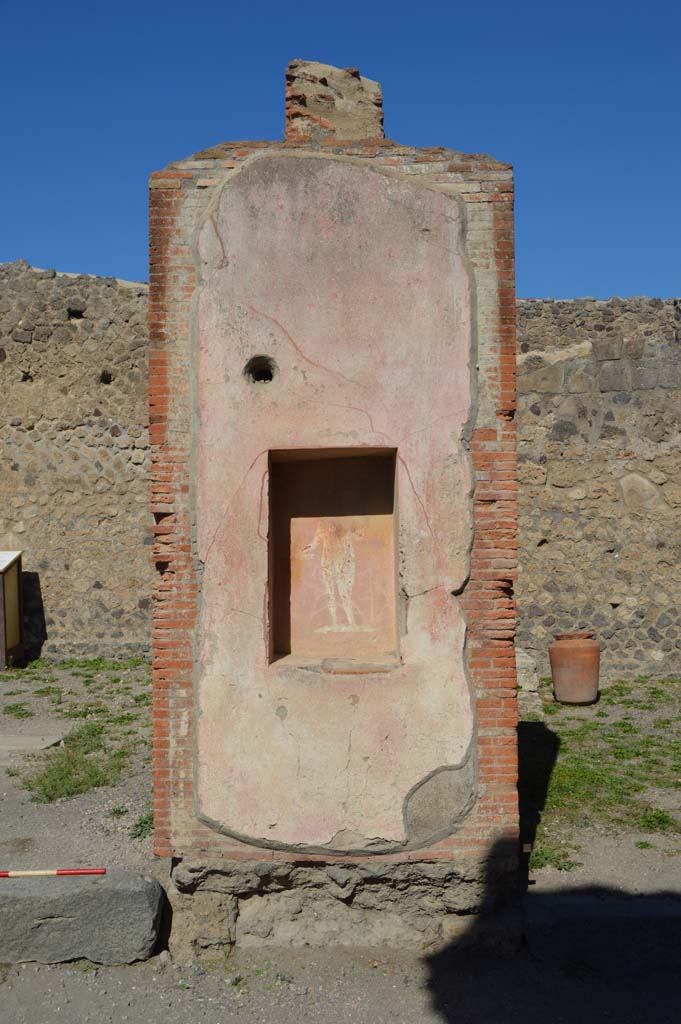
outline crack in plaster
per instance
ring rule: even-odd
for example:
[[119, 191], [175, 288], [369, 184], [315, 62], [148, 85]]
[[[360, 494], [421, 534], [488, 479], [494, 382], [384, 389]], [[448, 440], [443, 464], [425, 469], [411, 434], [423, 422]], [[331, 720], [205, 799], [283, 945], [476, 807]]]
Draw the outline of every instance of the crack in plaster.
[[404, 458], [400, 455], [398, 450], [397, 454], [397, 458], [401, 464], [403, 466], [414, 495], [421, 509], [422, 514], [432, 539], [435, 540], [435, 535], [426, 510], [425, 505], [415, 486], [408, 466]]
[[300, 357], [310, 365], [325, 372], [338, 379], [368, 391], [367, 386], [359, 382], [346, 377], [341, 373], [321, 364], [316, 362], [307, 356], [285, 327], [278, 319], [250, 304], [246, 303], [246, 307], [252, 312], [275, 324], [285, 336], [293, 348]]
[[[232, 504], [244, 485], [246, 480], [257, 462], [264, 454], [268, 454], [268, 449], [263, 449], [253, 459], [228, 503], [224, 514], [221, 520], [217, 526], [209, 543], [206, 549], [204, 557], [199, 559], [204, 567], [221, 531], [225, 525], [225, 521], [230, 511]], [[262, 496], [262, 483], [261, 481], [261, 498]], [[267, 475], [267, 471], [263, 476], [263, 478]]]
[[222, 262], [218, 269], [222, 269], [230, 263], [227, 258], [223, 240], [214, 217], [212, 214], [209, 219], [220, 246], [222, 254]]

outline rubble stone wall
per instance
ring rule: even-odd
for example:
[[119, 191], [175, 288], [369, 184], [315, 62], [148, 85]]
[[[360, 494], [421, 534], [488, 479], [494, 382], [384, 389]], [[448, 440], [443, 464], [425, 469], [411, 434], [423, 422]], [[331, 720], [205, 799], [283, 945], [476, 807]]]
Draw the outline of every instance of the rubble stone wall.
[[520, 570], [517, 588], [519, 623], [517, 642], [520, 672], [526, 685], [534, 674], [549, 675], [547, 648], [553, 632], [593, 626], [602, 644], [601, 677], [607, 680], [633, 674], [681, 674], [681, 394], [681, 300], [632, 299], [524, 300], [518, 301], [518, 329]]
[[358, 945], [364, 947], [438, 948], [452, 941], [492, 944], [498, 953], [501, 944], [519, 942], [519, 922], [512, 903], [502, 911], [503, 888], [515, 863], [515, 847], [510, 841], [496, 845], [486, 862], [420, 862], [288, 863], [263, 860], [210, 864], [180, 860], [173, 865], [168, 894], [174, 916], [169, 948], [177, 962], [191, 962], [196, 956], [211, 960], [229, 947]]
[[[553, 632], [591, 624], [602, 641], [602, 674], [608, 679], [636, 672], [681, 673], [681, 538], [678, 524], [681, 499], [681, 301], [635, 298], [619, 300], [518, 300], [520, 570], [517, 587], [519, 669], [525, 683], [549, 672], [546, 650]], [[148, 485], [146, 285], [36, 270], [21, 261], [0, 267], [0, 549], [24, 548], [26, 624], [31, 649], [55, 655], [143, 653], [149, 650], [149, 597], [153, 584], [147, 492]]]
[[22, 260], [0, 267], [0, 549], [23, 549], [26, 640], [30, 653], [66, 656], [121, 656], [148, 652], [152, 575], [148, 502], [149, 452], [146, 392], [148, 347], [146, 337], [147, 285], [35, 270]]

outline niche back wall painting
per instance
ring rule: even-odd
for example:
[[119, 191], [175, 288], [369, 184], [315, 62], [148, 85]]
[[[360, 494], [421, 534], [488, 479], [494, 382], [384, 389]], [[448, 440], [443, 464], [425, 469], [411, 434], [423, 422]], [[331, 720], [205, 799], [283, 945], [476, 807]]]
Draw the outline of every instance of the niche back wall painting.
[[336, 452], [273, 452], [270, 457], [270, 610], [271, 652], [272, 660], [290, 655], [296, 658], [323, 659], [351, 669], [364, 662], [395, 663], [398, 657], [395, 532], [395, 453], [366, 455], [361, 448]]

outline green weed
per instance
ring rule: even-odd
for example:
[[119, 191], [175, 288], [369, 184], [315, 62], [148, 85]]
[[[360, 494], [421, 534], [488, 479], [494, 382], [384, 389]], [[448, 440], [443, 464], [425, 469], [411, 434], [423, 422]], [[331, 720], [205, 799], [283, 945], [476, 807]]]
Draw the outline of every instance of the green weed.
[[112, 725], [124, 725], [129, 724], [138, 720], [140, 716], [137, 714], [128, 712], [126, 713], [122, 713], [115, 715], [107, 715], [107, 721]]
[[102, 724], [93, 722], [85, 724], [68, 735], [64, 741], [64, 746], [46, 754], [36, 768], [22, 775], [22, 785], [32, 794], [35, 802], [48, 803], [64, 797], [72, 797], [102, 786], [113, 785], [118, 781], [125, 760], [128, 755], [127, 751], [118, 751], [108, 755], [104, 750], [105, 733]]
[[549, 866], [553, 867], [561, 871], [569, 871], [580, 865], [579, 862], [573, 860], [567, 848], [561, 844], [554, 844], [545, 842], [534, 845], [530, 858], [529, 865], [531, 869], [537, 869]]
[[50, 659], [40, 657], [28, 663], [23, 671], [28, 672], [37, 672], [46, 670], [54, 667], [52, 662]]
[[634, 727], [628, 720], [622, 720], [614, 723], [610, 726], [611, 729], [620, 733], [634, 734], [638, 734], [639, 730]]
[[84, 960], [73, 962], [69, 965], [71, 969], [79, 971], [84, 974], [92, 973], [96, 975], [99, 969], [99, 965], [90, 961]]
[[26, 719], [34, 716], [34, 712], [22, 702], [17, 702], [6, 705], [3, 709], [3, 714], [18, 719]]
[[641, 815], [639, 819], [639, 826], [643, 831], [650, 832], [657, 832], [666, 833], [681, 832], [681, 824], [672, 815], [662, 809], [647, 808]]
[[91, 659], [80, 659], [76, 658], [65, 660], [60, 663], [59, 667], [63, 669], [83, 669], [89, 672], [114, 671], [136, 668], [146, 663], [146, 659], [142, 657], [133, 657], [125, 659], [113, 660], [101, 657]]
[[63, 702], [63, 688], [52, 686], [45, 686], [32, 692], [34, 696], [45, 697], [51, 697], [55, 699], [51, 702], [58, 705]]
[[139, 839], [146, 838], [153, 833], [153, 812], [150, 811], [145, 814], [141, 815], [129, 830], [130, 836], [134, 839]]
[[62, 713], [64, 717], [74, 719], [82, 719], [89, 718], [93, 716], [100, 716], [108, 714], [108, 710], [105, 704], [99, 702], [95, 703], [85, 703], [75, 707], [70, 708]]

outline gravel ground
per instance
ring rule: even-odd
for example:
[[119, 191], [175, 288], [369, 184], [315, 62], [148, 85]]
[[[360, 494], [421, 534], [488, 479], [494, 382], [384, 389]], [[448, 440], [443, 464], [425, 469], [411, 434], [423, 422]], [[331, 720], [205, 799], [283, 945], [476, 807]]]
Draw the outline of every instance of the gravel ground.
[[[681, 835], [654, 835], [638, 832], [624, 832], [613, 834], [592, 828], [583, 828], [579, 833], [579, 864], [569, 872], [561, 871], [549, 866], [530, 872], [531, 891], [546, 892], [561, 890], [569, 891], [586, 887], [600, 887], [630, 895], [646, 894], [650, 895], [662, 891], [673, 891], [681, 894]], [[635, 843], [652, 839], [655, 845], [653, 849], [637, 847]]]
[[89, 722], [103, 726], [104, 756], [124, 748], [128, 753], [120, 779], [114, 784], [49, 803], [36, 803], [22, 784], [21, 775], [35, 771], [50, 755], [12, 757], [9, 771], [0, 767], [0, 868], [29, 869], [48, 867], [116, 866], [148, 871], [153, 861], [151, 836], [131, 836], [136, 821], [151, 810], [152, 790], [150, 735], [150, 665], [133, 662], [78, 661], [56, 664], [42, 661], [31, 663], [27, 668], [8, 671], [0, 675], [0, 734], [30, 735], [51, 734], [65, 735]]
[[331, 1024], [444, 1024], [523, 1024], [534, 1019], [557, 1024], [588, 1024], [605, 1020], [625, 1024], [677, 1024], [681, 1016], [681, 1001], [677, 979], [664, 972], [645, 976], [613, 976], [580, 971], [563, 972], [535, 961], [523, 950], [512, 956], [474, 954], [454, 950], [429, 959], [382, 957], [362, 950], [320, 952], [284, 950], [276, 957], [234, 955], [214, 969], [180, 969], [160, 958], [127, 968], [92, 968], [88, 965], [41, 967], [31, 964], [6, 969], [0, 989], [0, 1024], [115, 1024], [225, 1024], [233, 1020], [248, 1024], [298, 1024], [303, 1021]]
[[[0, 860], [2, 868], [33, 869], [48, 867], [83, 867], [88, 866], [123, 867], [146, 872], [153, 861], [151, 837], [132, 839], [130, 829], [139, 816], [139, 808], [148, 809], [150, 797], [150, 770], [146, 768], [132, 772], [116, 786], [91, 791], [71, 799], [60, 800], [50, 804], [35, 804], [16, 778], [9, 777], [0, 768]], [[125, 814], [117, 816], [120, 808], [125, 809]]]

